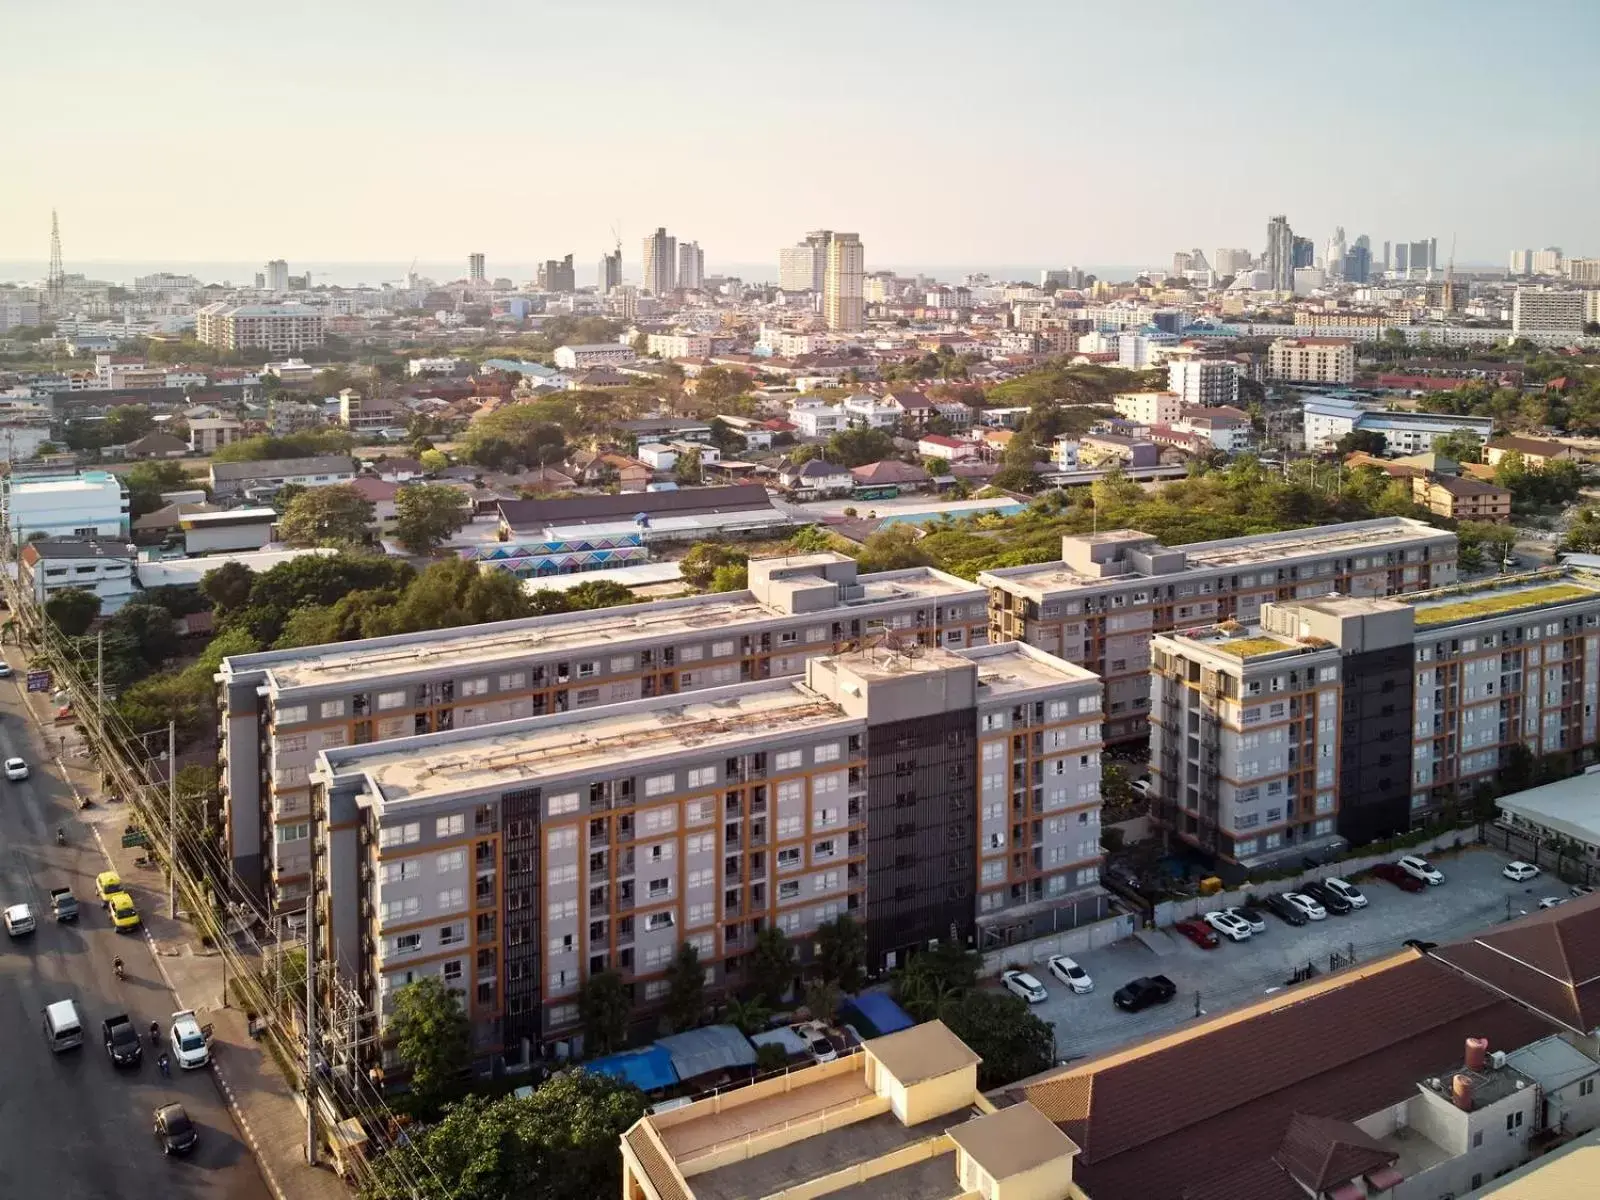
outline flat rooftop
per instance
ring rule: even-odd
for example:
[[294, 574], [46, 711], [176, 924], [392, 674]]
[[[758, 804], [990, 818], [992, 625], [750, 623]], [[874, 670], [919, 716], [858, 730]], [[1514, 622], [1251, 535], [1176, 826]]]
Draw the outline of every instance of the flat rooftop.
[[982, 587], [936, 570], [921, 568], [861, 577], [862, 596], [837, 607], [804, 614], [791, 614], [761, 603], [747, 590], [434, 631], [429, 633], [236, 656], [225, 661], [224, 670], [232, 674], [265, 669], [274, 692], [303, 687], [336, 687], [450, 665], [465, 670], [504, 663], [512, 657], [614, 647], [630, 641], [679, 639], [700, 635], [735, 635], [736, 627], [789, 617], [822, 625], [840, 617], [853, 618], [877, 605], [895, 601], [981, 599]]
[[1488, 584], [1457, 586], [1403, 598], [1414, 608], [1418, 628], [1483, 619], [1571, 602], [1600, 598], [1600, 575], [1571, 569], [1496, 580]]
[[1583, 774], [1511, 794], [1496, 800], [1496, 806], [1504, 812], [1545, 827], [1587, 844], [1600, 844], [1600, 776]]
[[379, 805], [430, 800], [458, 794], [529, 786], [544, 778], [591, 772], [613, 774], [619, 762], [635, 763], [664, 754], [707, 753], [718, 747], [815, 730], [859, 725], [859, 721], [793, 679], [708, 691], [690, 702], [637, 701], [572, 713], [548, 715], [328, 752], [337, 773], [363, 772], [376, 789]]
[[[1116, 589], [1154, 578], [1173, 580], [1184, 574], [1259, 566], [1277, 566], [1326, 555], [1369, 554], [1455, 536], [1409, 518], [1396, 517], [1165, 547], [1186, 554], [1187, 570], [1152, 576], [1134, 572], [1103, 578], [1079, 573], [1061, 561], [982, 572], [978, 581], [1041, 594], [1077, 588]], [[1083, 539], [1094, 544], [1154, 541], [1138, 531], [1116, 531]]]
[[980, 697], [994, 698], [1044, 687], [1058, 687], [1064, 682], [1100, 682], [1097, 675], [1083, 667], [1040, 652], [1020, 642], [1007, 642], [965, 650], [959, 657], [977, 663]]

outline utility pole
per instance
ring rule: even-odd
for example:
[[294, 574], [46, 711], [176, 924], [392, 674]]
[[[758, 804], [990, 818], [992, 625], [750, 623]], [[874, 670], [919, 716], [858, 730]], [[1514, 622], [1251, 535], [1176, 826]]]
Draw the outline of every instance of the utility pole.
[[96, 634], [97, 653], [96, 662], [96, 719], [99, 720], [104, 704], [103, 673], [103, 629]]
[[315, 981], [317, 975], [316, 952], [316, 939], [314, 923], [314, 891], [306, 900], [306, 1054], [305, 1073], [307, 1123], [305, 1153], [308, 1164], [315, 1166], [318, 1162], [316, 1126], [317, 1112], [317, 1079], [316, 1062], [317, 1046]]
[[167, 764], [168, 784], [168, 865], [169, 887], [169, 917], [176, 920], [178, 916], [176, 879], [178, 870], [177, 847], [178, 843], [177, 824], [176, 780], [177, 768], [175, 752], [175, 721], [169, 719]]

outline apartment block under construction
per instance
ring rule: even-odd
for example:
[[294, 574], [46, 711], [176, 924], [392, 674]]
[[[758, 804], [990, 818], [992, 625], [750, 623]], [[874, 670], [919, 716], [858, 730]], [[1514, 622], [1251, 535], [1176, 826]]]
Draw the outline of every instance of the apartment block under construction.
[[1595, 708], [1600, 677], [1600, 574], [1560, 569], [1389, 598], [1332, 597], [1265, 604], [1254, 629], [1232, 622], [1156, 637], [1153, 642], [1152, 772], [1155, 816], [1178, 838], [1220, 859], [1247, 867], [1293, 860], [1341, 841], [1358, 845], [1424, 825], [1452, 806], [1463, 806], [1523, 748], [1534, 757], [1559, 756], [1570, 766], [1592, 761], [1599, 741]]
[[801, 674], [809, 657], [874, 644], [961, 648], [986, 642], [985, 589], [937, 570], [921, 568], [858, 576], [854, 560], [834, 552], [752, 560], [749, 590], [335, 644], [234, 656], [224, 661], [218, 673], [223, 797], [228, 852], [237, 877], [281, 910], [302, 907], [310, 883], [310, 771], [320, 751], [626, 702]]
[[323, 749], [312, 775], [313, 874], [319, 942], [381, 1022], [396, 988], [434, 973], [463, 993], [481, 1051], [560, 1041], [577, 1035], [580, 987], [597, 972], [617, 970], [642, 1016], [666, 999], [668, 968], [683, 942], [695, 946], [714, 992], [742, 981], [745, 957], [764, 928], [778, 928], [809, 954], [808, 933], [846, 913], [865, 924], [869, 965], [889, 968], [932, 939], [1031, 936], [1033, 925], [1066, 910], [1075, 922], [1105, 915], [1099, 876], [1100, 685], [1091, 673], [1020, 644], [949, 651], [910, 644], [811, 659], [804, 680], [772, 679], [357, 746]]
[[1063, 538], [1061, 562], [984, 571], [977, 580], [989, 590], [989, 641], [1021, 640], [1094, 671], [1106, 681], [1106, 740], [1116, 743], [1146, 734], [1150, 707], [1150, 642], [1153, 634], [1231, 619], [1253, 623], [1264, 604], [1338, 593], [1351, 596], [1387, 596], [1442, 586], [1456, 581], [1456, 535], [1414, 520], [1396, 517], [1168, 547], [1147, 534], [1130, 530]]

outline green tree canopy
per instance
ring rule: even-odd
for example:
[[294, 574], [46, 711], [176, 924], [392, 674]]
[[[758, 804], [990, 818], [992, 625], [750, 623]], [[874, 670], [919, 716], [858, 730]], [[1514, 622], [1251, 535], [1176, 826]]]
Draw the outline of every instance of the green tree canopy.
[[70, 637], [84, 634], [99, 615], [102, 601], [98, 595], [88, 590], [76, 588], [66, 588], [52, 594], [45, 602], [44, 609], [46, 614], [59, 631]]
[[243, 439], [220, 448], [211, 455], [213, 462], [239, 462], [349, 454], [354, 444], [353, 435], [347, 430], [335, 427], [326, 427], [279, 435], [262, 435]]
[[664, 1014], [675, 1033], [698, 1027], [704, 1020], [706, 1003], [705, 986], [705, 967], [700, 961], [698, 951], [692, 943], [685, 941], [680, 944], [677, 955], [668, 970], [667, 977], [669, 988]]
[[410, 484], [398, 490], [396, 497], [396, 538], [403, 547], [415, 554], [425, 554], [435, 549], [465, 525], [471, 514], [471, 505], [466, 495], [457, 488], [438, 484]]
[[200, 583], [200, 591], [208, 598], [219, 613], [226, 613], [242, 607], [247, 601], [256, 578], [254, 571], [244, 564], [231, 560], [203, 574]]
[[1481, 463], [1484, 441], [1477, 434], [1465, 429], [1459, 429], [1433, 438], [1431, 446], [1434, 453], [1442, 455], [1459, 463]]
[[[567, 455], [566, 436], [557, 417], [563, 415], [562, 401], [507, 405], [471, 423], [463, 440], [460, 452], [466, 461], [497, 470], [513, 469], [520, 466], [550, 465], [561, 462]], [[576, 422], [575, 415], [566, 418]]]
[[106, 622], [106, 634], [125, 634], [136, 646], [138, 655], [149, 668], [156, 669], [177, 654], [181, 643], [172, 615], [165, 607], [136, 600], [125, 605]]
[[1383, 433], [1371, 430], [1354, 430], [1340, 437], [1334, 446], [1340, 457], [1359, 452], [1375, 456], [1383, 456], [1387, 449], [1387, 443]]
[[843, 992], [852, 994], [859, 991], [865, 981], [866, 939], [864, 927], [846, 912], [819, 927], [815, 935], [816, 953], [812, 965], [813, 972], [819, 978], [837, 984]]
[[932, 564], [932, 557], [918, 544], [922, 536], [914, 526], [908, 523], [897, 523], [878, 530], [867, 537], [858, 556], [859, 567], [862, 573], [904, 569]]
[[193, 489], [202, 485], [189, 476], [182, 465], [173, 461], [147, 461], [134, 465], [123, 478], [129, 492], [130, 514], [134, 519], [164, 507], [161, 493]]
[[893, 437], [886, 431], [861, 427], [854, 427], [836, 432], [827, 439], [824, 456], [828, 462], [847, 467], [854, 467], [895, 457], [896, 451]]
[[747, 977], [753, 995], [772, 1005], [782, 1004], [794, 982], [797, 971], [793, 944], [778, 928], [768, 925], [757, 933], [748, 963]]
[[431, 1108], [456, 1082], [470, 1061], [471, 1026], [457, 993], [447, 988], [441, 976], [427, 975], [399, 989], [393, 996], [393, 1009], [386, 1030], [395, 1040], [395, 1051], [410, 1072], [412, 1093], [424, 1108]]
[[586, 1050], [593, 1054], [608, 1054], [621, 1047], [625, 1040], [631, 1011], [631, 1004], [623, 981], [615, 971], [608, 970], [593, 974], [583, 983], [578, 995], [578, 1005], [583, 1024]]
[[279, 521], [279, 534], [283, 541], [293, 546], [351, 546], [363, 544], [371, 532], [374, 505], [351, 485], [331, 485], [306, 489], [292, 500]]
[[123, 445], [150, 433], [155, 427], [154, 417], [146, 406], [137, 404], [115, 406], [106, 413], [104, 425], [109, 445]]
[[957, 944], [941, 940], [935, 947], [915, 953], [891, 978], [892, 997], [908, 1012], [922, 1021], [937, 1016], [946, 998], [969, 991], [976, 985], [982, 957]]
[[1006, 992], [971, 989], [947, 997], [939, 1006], [938, 1016], [953, 1033], [982, 1058], [979, 1068], [979, 1088], [988, 1090], [1046, 1071], [1053, 1065], [1054, 1038], [1050, 1026], [1032, 1014], [1024, 1001]]
[[702, 591], [708, 590], [718, 569], [726, 566], [743, 567], [748, 563], [748, 553], [719, 541], [696, 542], [679, 562], [682, 579], [691, 586]]

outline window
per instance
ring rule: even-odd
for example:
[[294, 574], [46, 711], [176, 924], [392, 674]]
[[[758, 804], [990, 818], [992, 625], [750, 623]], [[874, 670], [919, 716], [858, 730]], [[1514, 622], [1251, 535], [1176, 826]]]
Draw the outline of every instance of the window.
[[802, 764], [802, 752], [798, 750], [779, 752], [775, 757], [775, 770], [779, 772], [797, 770]]
[[711, 819], [710, 801], [700, 800], [686, 805], [685, 812], [686, 824], [693, 825], [702, 824]]
[[308, 735], [284, 735], [276, 738], [276, 751], [280, 754], [289, 754], [303, 752], [308, 748]]
[[389, 847], [397, 845], [417, 843], [420, 839], [420, 823], [414, 822], [402, 825], [381, 827], [379, 834], [379, 847]]
[[593, 678], [597, 674], [598, 666], [598, 662], [592, 661], [580, 661], [577, 665], [577, 677], [581, 679]]
[[624, 673], [632, 670], [634, 666], [634, 658], [630, 655], [611, 657], [609, 670], [613, 673]]
[[576, 847], [578, 839], [578, 829], [574, 826], [553, 829], [547, 836], [547, 846], [550, 850], [571, 849]]
[[522, 671], [500, 674], [498, 681], [500, 690], [504, 691], [521, 690], [526, 686], [526, 673]]
[[569, 814], [578, 811], [579, 805], [579, 796], [577, 792], [549, 796], [547, 802], [547, 811], [550, 816]]
[[400, 954], [414, 953], [421, 949], [422, 941], [422, 934], [418, 932], [397, 935], [394, 941], [395, 953]]
[[1507, 1114], [1506, 1119], [1506, 1128], [1508, 1133], [1511, 1133], [1523, 1126], [1524, 1122], [1524, 1114], [1521, 1110], [1516, 1112]]
[[459, 693], [463, 698], [488, 694], [488, 680], [486, 676], [480, 678], [463, 680], [460, 682]]
[[714, 852], [715, 848], [715, 835], [711, 833], [692, 835], [687, 838], [685, 845], [686, 853], [693, 854], [700, 854]]
[[578, 869], [576, 864], [567, 864], [565, 865], [553, 865], [547, 868], [547, 882], [550, 887], [566, 884], [576, 883]]
[[836, 870], [819, 873], [813, 877], [813, 886], [815, 891], [820, 892], [835, 890], [838, 886], [840, 873]]
[[830, 838], [815, 843], [812, 849], [812, 856], [814, 861], [835, 857], [837, 853], [837, 840]]
[[277, 711], [275, 724], [289, 724], [303, 722], [307, 719], [308, 711], [305, 705], [279, 707]]
[[421, 876], [421, 860], [414, 857], [391, 862], [382, 863], [380, 867], [380, 881], [384, 884], [392, 884], [411, 880]]
[[1593, 1094], [1595, 1087], [1595, 1080], [1592, 1078], [1581, 1080], [1578, 1089], [1578, 1093], [1580, 1097], [1586, 1097]]
[[715, 906], [713, 902], [704, 902], [690, 905], [688, 909], [688, 924], [692, 927], [703, 925], [711, 922], [715, 916]]
[[798, 880], [781, 881], [778, 886], [778, 898], [780, 902], [793, 900], [798, 898], [800, 893], [800, 884]]
[[711, 868], [703, 868], [688, 873], [686, 880], [686, 887], [693, 888], [711, 886], [715, 881], [715, 871]]
[[675, 923], [674, 915], [670, 910], [652, 913], [646, 918], [646, 931], [656, 931], [673, 927]]
[[396, 920], [407, 919], [417, 916], [420, 912], [420, 897], [408, 897], [401, 899], [383, 902], [380, 906], [380, 921], [384, 923]]
[[1483, 1133], [1481, 1129], [1473, 1133], [1473, 1137], [1472, 1144], [1474, 1148], [1481, 1147], [1483, 1138]]
[[691, 789], [695, 789], [713, 785], [717, 782], [716, 768], [708, 766], [689, 770], [687, 776], [687, 786]]
[[465, 941], [466, 935], [466, 923], [458, 922], [441, 927], [439, 935], [439, 943], [441, 947], [459, 944]]
[[646, 831], [669, 831], [675, 828], [676, 822], [676, 811], [670, 807], [658, 807], [641, 813], [641, 826]]
[[793, 868], [799, 866], [801, 861], [801, 850], [797, 848], [783, 848], [778, 851], [777, 858], [777, 864], [780, 870]]
[[461, 870], [465, 867], [465, 850], [456, 850], [439, 854], [436, 858], [436, 870], [439, 875]]
[[734, 651], [734, 642], [730, 640], [712, 642], [711, 653], [714, 658], [719, 658], [731, 656]]
[[578, 903], [575, 898], [550, 903], [547, 908], [549, 920], [553, 922], [565, 919], [571, 919], [576, 918]]
[[841, 748], [839, 743], [835, 742], [816, 746], [814, 752], [814, 760], [818, 763], [837, 761], [840, 757]]
[[464, 907], [466, 903], [464, 888], [453, 888], [440, 891], [438, 895], [439, 911], [452, 911]]
[[465, 814], [460, 814], [436, 818], [436, 838], [443, 838], [464, 835], [465, 823]]
[[818, 830], [827, 828], [838, 823], [840, 818], [840, 809], [836, 806], [818, 807], [813, 813], [813, 828]]
[[377, 709], [381, 711], [401, 707], [405, 704], [406, 694], [404, 690], [399, 690], [379, 693], [377, 699]]
[[453, 959], [445, 962], [442, 967], [442, 978], [446, 985], [453, 985], [460, 984], [463, 972], [463, 964], [461, 959]]
[[649, 796], [661, 795], [673, 790], [675, 782], [675, 776], [671, 773], [646, 778], [644, 788], [644, 795]]
[[309, 822], [285, 823], [280, 822], [275, 826], [276, 840], [279, 844], [306, 840], [309, 836]]
[[802, 831], [802, 818], [798, 815], [781, 816], [778, 822], [778, 835], [780, 839], [785, 839], [799, 836]]

